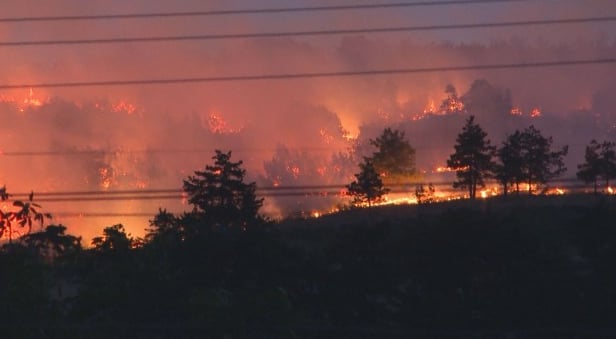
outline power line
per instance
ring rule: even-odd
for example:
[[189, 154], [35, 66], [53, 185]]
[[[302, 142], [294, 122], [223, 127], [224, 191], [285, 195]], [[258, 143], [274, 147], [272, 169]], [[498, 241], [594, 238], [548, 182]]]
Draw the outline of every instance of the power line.
[[402, 2], [378, 4], [360, 4], [344, 5], [322, 6], [300, 7], [248, 9], [224, 10], [197, 11], [175, 12], [141, 13], [115, 14], [85, 15], [43, 16], [19, 17], [8, 17], [0, 18], [0, 23], [31, 22], [60, 21], [89, 20], [132, 19], [170, 18], [177, 17], [215, 16], [234, 15], [257, 14], [293, 13], [302, 12], [342, 11], [347, 10], [361, 10], [384, 9], [411, 7], [429, 7], [459, 5], [505, 3], [529, 2], [529, 0], [439, 0], [433, 1]]
[[[85, 212], [87, 213], [77, 212], [61, 212], [57, 213], [54, 213], [51, 215], [55, 218], [89, 218], [112, 217], [125, 217], [144, 218], [146, 217], [151, 218], [155, 216], [155, 213], [93, 213]], [[179, 214], [178, 212], [173, 214]]]
[[[116, 200], [124, 200], [183, 199], [187, 198], [187, 194], [182, 194], [183, 190], [176, 188], [160, 189], [124, 190], [102, 191], [72, 191], [42, 192], [34, 194], [34, 202], [83, 201]], [[258, 186], [256, 192], [256, 196], [310, 196], [339, 195], [342, 190], [346, 189], [346, 184], [340, 183], [338, 184], [316, 185], [263, 186]], [[429, 182], [415, 182], [417, 183], [397, 184], [392, 184], [387, 186], [392, 189], [389, 193], [406, 193], [413, 192], [417, 184], [426, 184]], [[563, 178], [550, 183], [553, 185], [563, 185], [577, 188], [579, 181], [577, 178]], [[429, 183], [440, 190], [444, 187], [451, 187], [451, 181], [430, 181]], [[11, 198], [20, 197], [28, 198], [29, 193], [16, 193], [10, 194]]]
[[[0, 157], [4, 156], [17, 157], [44, 156], [70, 156], [111, 155], [123, 153], [129, 154], [142, 153], [170, 153], [174, 154], [183, 153], [212, 153], [216, 149], [225, 149], [225, 147], [215, 147], [211, 149], [143, 149], [127, 150], [116, 150], [112, 149], [108, 150], [72, 150], [50, 151], [0, 151]], [[233, 153], [253, 152], [274, 152], [278, 150], [277, 148], [271, 148], [245, 147], [233, 149]], [[337, 150], [336, 148], [320, 147], [301, 147], [297, 148], [286, 148], [287, 150], [292, 151], [328, 152]]]
[[287, 32], [272, 32], [228, 34], [189, 35], [171, 36], [158, 36], [119, 38], [95, 39], [51, 40], [40, 40], [0, 42], [0, 47], [44, 46], [51, 45], [107, 44], [118, 43], [153, 42], [182, 41], [209, 40], [266, 38], [300, 36], [319, 36], [349, 34], [384, 33], [406, 32], [440, 30], [463, 29], [489, 28], [544, 25], [589, 23], [596, 22], [607, 22], [616, 21], [616, 16], [611, 16], [607, 17], [597, 17], [577, 18], [546, 20], [535, 20], [500, 22], [462, 24], [440, 25], [416, 26], [407, 26], [376, 28], [340, 29]]
[[[116, 190], [104, 191], [100, 190], [78, 191], [37, 192], [35, 192], [34, 197], [73, 196], [103, 195], [110, 196], [117, 195], [138, 194], [136, 195], [144, 194], [148, 195], [155, 194], [173, 194], [182, 193], [184, 189], [178, 188], [161, 188], [159, 189], [144, 189], [122, 190]], [[306, 190], [338, 189], [344, 188], [346, 184], [342, 183], [338, 184], [318, 185], [300, 185], [278, 186], [257, 186], [257, 192], [270, 191]], [[31, 193], [11, 193], [10, 196], [28, 197]], [[407, 186], [401, 184], [399, 185], [392, 185], [396, 187]]]
[[616, 63], [616, 58], [605, 58], [601, 59], [571, 60], [536, 62], [493, 64], [462, 66], [453, 66], [413, 68], [383, 69], [377, 70], [321, 72], [307, 73], [293, 73], [250, 75], [181, 78], [155, 79], [129, 80], [91, 81], [73, 82], [59, 82], [6, 85], [0, 85], [0, 89], [56, 88], [114, 86], [141, 85], [159, 85], [216, 82], [249, 81], [272, 80], [284, 80], [308, 78], [324, 78], [358, 76], [390, 75], [395, 74], [412, 74], [459, 71], [508, 69], [539, 68], [607, 64]]
[[[133, 154], [140, 153], [160, 153], [164, 154], [193, 153], [211, 153], [218, 149], [229, 149], [226, 147], [215, 147], [211, 149], [191, 149], [187, 148], [167, 149], [123, 149], [75, 150], [47, 151], [40, 150], [26, 151], [0, 151], [0, 157], [30, 157], [41, 156], [45, 157], [62, 156], [80, 156], [103, 155]], [[319, 152], [328, 153], [347, 152], [349, 147], [295, 147], [291, 148], [285, 147], [284, 150], [292, 152], [309, 152], [314, 153]], [[243, 148], [233, 148], [231, 152], [236, 153], [253, 153], [260, 152], [264, 153], [277, 152], [280, 148], [241, 147]], [[432, 145], [420, 147], [423, 150], [441, 150], [444, 148]], [[584, 148], [588, 144], [576, 143], [572, 144], [568, 143], [569, 148]]]

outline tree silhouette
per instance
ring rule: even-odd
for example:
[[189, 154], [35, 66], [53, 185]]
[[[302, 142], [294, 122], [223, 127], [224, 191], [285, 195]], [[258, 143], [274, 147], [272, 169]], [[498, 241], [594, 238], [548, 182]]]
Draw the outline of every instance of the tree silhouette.
[[[11, 218], [9, 214], [10, 213], [6, 213], [0, 209], [0, 238], [4, 237], [5, 232], [8, 232], [9, 238], [10, 240], [12, 231], [11, 226]], [[9, 194], [7, 193], [6, 186], [3, 186], [0, 190], [0, 199], [1, 201], [5, 201], [9, 199]]]
[[457, 181], [453, 184], [454, 188], [463, 188], [468, 189], [470, 199], [474, 200], [476, 196], [477, 187], [484, 187], [484, 180], [492, 175], [495, 163], [491, 160], [495, 152], [495, 147], [491, 146], [490, 141], [486, 139], [487, 134], [481, 128], [474, 120], [474, 116], [470, 116], [466, 121], [462, 131], [458, 136], [456, 140], [455, 151], [447, 161], [447, 166], [456, 170]]
[[106, 253], [124, 253], [130, 250], [134, 245], [135, 241], [126, 233], [123, 224], [117, 224], [115, 225], [104, 228], [103, 232], [103, 236], [94, 237], [91, 243], [94, 247], [95, 251]]
[[23, 202], [18, 200], [13, 202], [13, 206], [19, 207], [18, 211], [14, 213], [15, 218], [19, 224], [23, 227], [28, 224], [28, 232], [30, 232], [32, 227], [32, 220], [39, 221], [42, 228], [44, 222], [44, 218], [51, 218], [51, 214], [37, 211], [37, 208], [41, 208], [42, 206], [38, 204], [33, 202], [34, 192], [31, 192], [28, 197], [28, 201]]
[[49, 261], [52, 262], [58, 257], [81, 250], [81, 237], [65, 234], [66, 227], [62, 225], [48, 225], [43, 231], [30, 233], [25, 235], [20, 238], [20, 241], [28, 247], [36, 251], [40, 255]]
[[542, 135], [540, 131], [532, 125], [522, 131], [519, 136], [520, 140], [521, 167], [522, 177], [528, 185], [528, 193], [532, 194], [532, 184], [537, 183], [544, 184], [551, 179], [560, 175], [566, 171], [563, 160], [564, 156], [568, 153], [568, 147], [564, 146], [561, 150], [556, 151], [552, 151], [551, 147], [553, 142], [551, 137], [547, 138]]
[[586, 183], [593, 183], [595, 195], [597, 193], [598, 179], [603, 177], [606, 187], [609, 187], [609, 180], [616, 178], [616, 153], [614, 149], [615, 145], [613, 142], [608, 142], [606, 141], [600, 144], [596, 140], [592, 140], [585, 150], [585, 163], [578, 165], [578, 171], [576, 174], [578, 178]]
[[263, 221], [258, 212], [264, 200], [256, 198], [256, 183], [243, 183], [246, 171], [241, 168], [243, 161], [231, 162], [231, 151], [225, 153], [216, 149], [213, 165], [207, 165], [203, 171], [195, 171], [193, 176], [189, 176], [183, 183], [183, 189], [188, 195], [188, 202], [193, 205], [193, 214], [211, 225], [226, 227], [237, 227], [244, 229], [254, 223]]
[[360, 168], [360, 173], [355, 174], [356, 180], [351, 183], [347, 186], [348, 193], [346, 194], [353, 196], [353, 203], [357, 205], [366, 203], [371, 207], [373, 203], [378, 202], [383, 198], [381, 197], [389, 191], [389, 190], [383, 187], [383, 183], [374, 165], [370, 159], [366, 157], [364, 163], [359, 164]]
[[405, 133], [401, 131], [386, 128], [378, 138], [370, 140], [370, 144], [376, 147], [377, 151], [372, 154], [370, 161], [373, 165], [375, 169], [383, 178], [384, 184], [395, 184], [407, 181], [416, 173], [415, 162], [415, 150], [405, 138]]
[[616, 145], [614, 142], [609, 142], [605, 141], [601, 144], [600, 159], [600, 173], [605, 181], [606, 188], [610, 186], [609, 181], [616, 178], [616, 153], [615, 149]]
[[508, 195], [509, 185], [515, 185], [515, 189], [519, 194], [519, 183], [523, 180], [522, 165], [523, 161], [521, 153], [521, 133], [518, 131], [508, 136], [496, 153], [500, 163], [495, 166], [495, 177], [499, 183], [503, 186], [503, 195]]
[[[51, 214], [39, 212], [37, 209], [42, 207], [38, 204], [33, 202], [34, 194], [32, 191], [28, 197], [28, 201], [15, 200], [12, 205], [19, 208], [17, 211], [9, 211], [7, 212], [0, 210], [0, 238], [6, 233], [8, 236], [10, 242], [12, 242], [14, 230], [13, 227], [16, 224], [22, 227], [29, 226], [25, 234], [30, 233], [32, 228], [33, 220], [40, 222], [41, 227], [43, 226], [45, 218], [51, 219], [52, 218]], [[10, 196], [7, 192], [4, 185], [0, 190], [0, 199], [4, 201], [8, 200]]]
[[155, 216], [153, 220], [150, 220], [150, 227], [145, 231], [147, 232], [145, 237], [146, 241], [150, 242], [174, 243], [181, 242], [185, 237], [184, 230], [178, 218], [174, 214], [170, 213], [165, 209], [159, 209], [159, 212]]
[[587, 147], [586, 145], [585, 154], [585, 163], [578, 165], [578, 171], [576, 174], [577, 178], [587, 183], [593, 183], [594, 189], [594, 193], [597, 194], [597, 182], [599, 178], [600, 172], [600, 156], [599, 154], [601, 146], [597, 141], [593, 139]]

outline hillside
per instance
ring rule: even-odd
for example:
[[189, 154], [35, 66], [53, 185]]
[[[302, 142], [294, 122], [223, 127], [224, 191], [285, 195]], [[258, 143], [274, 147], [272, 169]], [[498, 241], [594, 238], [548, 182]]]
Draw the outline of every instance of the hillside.
[[613, 338], [616, 315], [616, 199], [604, 196], [571, 196], [549, 197], [523, 196], [510, 198], [422, 205], [388, 206], [369, 209], [349, 210], [315, 219], [288, 220], [272, 225], [241, 230], [211, 228], [190, 242], [165, 237], [133, 249], [87, 250], [53, 258], [38, 258], [27, 250], [4, 249], [0, 257], [0, 306], [0, 318], [8, 336], [23, 338], [107, 337], [154, 338], [396, 338]]

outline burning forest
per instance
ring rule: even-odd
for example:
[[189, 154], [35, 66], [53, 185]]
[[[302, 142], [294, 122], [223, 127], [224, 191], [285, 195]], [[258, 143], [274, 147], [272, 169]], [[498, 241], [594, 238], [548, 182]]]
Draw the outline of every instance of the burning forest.
[[[199, 40], [193, 41], [84, 43], [83, 39], [118, 36], [127, 27], [150, 36], [189, 34], [202, 25], [222, 33], [225, 19], [214, 15], [207, 23], [197, 16], [185, 19], [161, 18], [162, 25], [149, 20], [127, 20], [116, 26], [86, 25], [87, 20], [76, 22], [81, 31], [64, 21], [48, 22], [46, 31], [36, 29], [42, 24], [23, 19], [0, 28], [3, 41], [22, 42], [1, 47], [0, 129], [0, 182], [22, 197], [32, 190], [41, 194], [41, 203], [63, 223], [87, 237], [102, 225], [124, 223], [131, 232], [140, 235], [149, 217], [161, 206], [177, 212], [187, 208], [180, 187], [183, 178], [202, 167], [215, 149], [229, 150], [246, 164], [249, 178], [263, 188], [265, 213], [276, 218], [298, 215], [322, 214], [348, 203], [343, 187], [353, 179], [363, 158], [374, 151], [369, 142], [386, 128], [402, 131], [415, 151], [417, 176], [406, 189], [405, 201], [414, 201], [416, 183], [435, 184], [437, 195], [453, 198], [446, 188], [453, 174], [443, 170], [461, 124], [470, 114], [474, 115], [497, 145], [507, 134], [532, 124], [570, 149], [563, 178], [575, 178], [574, 168], [584, 159], [584, 148], [591, 139], [612, 140], [616, 137], [616, 102], [611, 92], [616, 85], [612, 63], [566, 66], [448, 70], [447, 67], [570, 60], [605, 60], [616, 55], [616, 45], [609, 33], [610, 21], [557, 31], [527, 27], [475, 35], [459, 30], [459, 37], [443, 36], [441, 32], [378, 34], [340, 34], [323, 37], [301, 36]], [[568, 4], [556, 12], [541, 4], [524, 3], [514, 11], [529, 20], [550, 13], [564, 17], [574, 14], [600, 15], [600, 7], [580, 9]], [[430, 72], [347, 76], [313, 76], [295, 79], [263, 79], [259, 76], [325, 73], [333, 71], [362, 72], [370, 69], [436, 69]], [[275, 25], [263, 17], [250, 17], [224, 33], [237, 34]], [[337, 21], [332, 30], [357, 25], [368, 12]], [[95, 199], [61, 199], [53, 193], [96, 192]], [[154, 81], [128, 85], [121, 81], [169, 78], [186, 81], [159, 85]], [[65, 43], [46, 43], [59, 37], [83, 41], [69, 48]], [[402, 16], [373, 20], [374, 25], [401, 22]], [[187, 81], [202, 76], [228, 80], [207, 82]], [[531, 29], [538, 34], [535, 40], [519, 38]], [[275, 194], [291, 187], [303, 188], [302, 192]], [[309, 24], [309, 14], [301, 14], [297, 23]], [[483, 195], [499, 194], [496, 188], [487, 188]], [[410, 15], [421, 25], [424, 16]], [[11, 13], [27, 13], [19, 5]], [[494, 12], [493, 18], [502, 18], [504, 12]], [[122, 199], [113, 192], [127, 192]], [[141, 191], [159, 194], [139, 196]], [[52, 15], [59, 9], [47, 8]], [[339, 14], [327, 14], [340, 20]], [[238, 80], [249, 74], [251, 79]]]
[[467, 337], [524, 338], [615, 337], [616, 177], [616, 9], [615, 0], [466, 0], [454, 1], [320, 0], [100, 1], [56, 0], [48, 1], [4, 1], [0, 18], [0, 319], [4, 338], [214, 338]]

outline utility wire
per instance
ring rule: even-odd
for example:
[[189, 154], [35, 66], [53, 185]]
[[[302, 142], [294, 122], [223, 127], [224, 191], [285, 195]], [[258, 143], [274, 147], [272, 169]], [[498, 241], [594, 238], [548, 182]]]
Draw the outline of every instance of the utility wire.
[[[124, 150], [116, 150], [112, 149], [108, 150], [72, 150], [50, 151], [0, 151], [0, 156], [15, 157], [46, 156], [86, 156], [90, 155], [94, 156], [99, 155], [111, 155], [123, 153], [129, 154], [140, 153], [170, 153], [174, 154], [183, 153], [211, 153], [216, 149], [221, 149], [221, 147], [216, 147], [211, 149], [146, 149]], [[301, 147], [297, 148], [286, 148], [287, 150], [292, 151], [329, 152], [335, 151], [335, 148], [321, 147]], [[278, 150], [277, 148], [256, 148], [246, 148], [232, 149], [233, 153], [252, 152], [274, 152]]]
[[[187, 148], [169, 149], [124, 149], [78, 150], [46, 151], [39, 150], [33, 151], [0, 151], [0, 157], [30, 157], [41, 156], [45, 157], [64, 156], [83, 156], [112, 155], [125, 154], [148, 153], [174, 154], [183, 153], [211, 153], [218, 149], [228, 149], [228, 147], [215, 147], [211, 149], [191, 149]], [[294, 147], [292, 148], [284, 148], [285, 151], [293, 152], [330, 153], [341, 153], [346, 154], [348, 147], [338, 147], [334, 148], [328, 147]], [[275, 148], [241, 147], [243, 148], [233, 148], [232, 151], [234, 154], [249, 153], [253, 154], [258, 152], [265, 153], [275, 153], [281, 149]], [[429, 146], [421, 146], [421, 150], [442, 150], [442, 147], [431, 145]], [[569, 143], [568, 148], [585, 148], [588, 144], [576, 143], [573, 144]]]
[[208, 40], [266, 38], [301, 36], [319, 36], [349, 34], [384, 33], [406, 32], [440, 30], [489, 28], [544, 25], [567, 24], [574, 24], [600, 22], [611, 22], [616, 21], [616, 16], [601, 17], [573, 18], [566, 19], [517, 21], [459, 24], [443, 25], [409, 26], [374, 28], [342, 29], [284, 32], [273, 32], [226, 34], [188, 35], [172, 36], [158, 36], [119, 38], [93, 39], [46, 40], [16, 41], [0, 42], [0, 47], [12, 47], [35, 46], [60, 45], [105, 44], [119, 43], [183, 41]]
[[412, 74], [459, 71], [484, 70], [513, 69], [536, 68], [591, 65], [616, 63], [616, 58], [604, 58], [602, 59], [569, 60], [515, 63], [491, 64], [460, 66], [427, 67], [423, 68], [406, 68], [354, 71], [313, 72], [315, 73], [292, 73], [249, 75], [202, 77], [186, 78], [151, 79], [131, 80], [88, 81], [74, 82], [25, 83], [27, 84], [0, 85], [0, 89], [56, 88], [83, 87], [117, 86], [138, 85], [161, 85], [176, 84], [222, 82], [274, 80], [283, 80], [313, 78], [324, 78], [358, 76], [390, 75], [395, 74]]
[[[401, 2], [378, 4], [363, 4], [320, 6], [303, 7], [247, 9], [198, 11], [174, 12], [142, 13], [116, 14], [86, 15], [42, 16], [20, 17], [8, 17], [0, 18], [0, 23], [60, 21], [89, 20], [132, 19], [140, 19], [184, 17], [211, 16], [256, 14], [292, 13], [303, 12], [341, 11], [348, 10], [364, 10], [413, 7], [426, 7], [481, 4], [506, 3], [531, 2], [527, 0], [438, 0], [436, 1]], [[536, 2], [541, 0], [532, 0]]]
[[[53, 213], [52, 216], [55, 218], [79, 218], [83, 217], [84, 218], [88, 217], [92, 218], [109, 217], [131, 217], [142, 218], [147, 217], [151, 218], [155, 216], [155, 213], [92, 213], [84, 212], [86, 213], [80, 212], [61, 212], [57, 213]], [[174, 213], [175, 214], [179, 214], [182, 212]]]
[[[83, 199], [88, 200], [122, 200], [181, 199], [189, 197], [185, 194], [182, 194], [183, 190], [179, 189], [171, 188], [167, 189], [122, 190], [106, 191], [72, 191], [42, 192], [34, 194], [34, 202], [51, 201], [79, 201]], [[346, 184], [316, 185], [262, 186], [257, 187], [256, 196], [277, 196], [318, 195], [336, 195], [340, 194], [342, 190], [346, 189]], [[392, 189], [390, 193], [407, 193], [415, 189], [415, 185], [420, 184], [427, 185], [428, 181], [404, 184], [392, 184], [387, 186]], [[575, 178], [563, 178], [550, 183], [551, 186], [580, 187], [585, 185], [579, 184], [579, 179]], [[436, 188], [451, 187], [451, 181], [429, 181], [429, 184]], [[11, 200], [21, 200], [14, 198], [19, 197], [27, 198], [30, 193], [17, 193], [10, 194]]]

